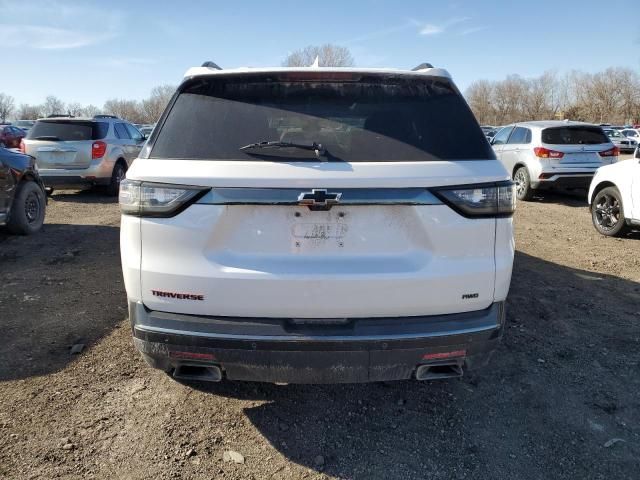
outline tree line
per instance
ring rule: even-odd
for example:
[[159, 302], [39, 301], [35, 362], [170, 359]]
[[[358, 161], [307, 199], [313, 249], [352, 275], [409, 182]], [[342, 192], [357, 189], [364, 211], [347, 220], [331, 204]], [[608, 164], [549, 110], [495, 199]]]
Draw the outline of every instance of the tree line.
[[22, 120], [34, 120], [56, 114], [72, 115], [78, 117], [92, 117], [98, 114], [106, 114], [115, 115], [134, 123], [151, 124], [157, 121], [174, 93], [176, 87], [169, 85], [164, 85], [153, 88], [149, 97], [140, 101], [123, 99], [108, 99], [101, 108], [94, 105], [83, 105], [76, 102], [66, 103], [57, 97], [52, 95], [47, 96], [44, 102], [36, 105], [23, 103], [16, 105], [15, 100], [12, 96], [0, 92], [0, 121], [4, 122], [9, 119]]
[[509, 75], [503, 80], [497, 81], [479, 80], [471, 84], [465, 92], [465, 96], [472, 110], [481, 124], [500, 125], [530, 120], [566, 119], [597, 123], [625, 124], [640, 122], [640, 75], [636, 71], [626, 68], [612, 67], [600, 72], [590, 73], [574, 71], [561, 75], [552, 71], [545, 72], [537, 78], [524, 78], [518, 75]]
[[[502, 125], [525, 120], [568, 119], [599, 123], [608, 122], [613, 124], [640, 123], [640, 74], [629, 68], [611, 67], [601, 72], [589, 73], [574, 71], [561, 75], [550, 70], [535, 78], [524, 78], [518, 75], [510, 75], [499, 81], [479, 80], [472, 83], [466, 91], [465, 96], [480, 124]], [[140, 101], [123, 99], [111, 99], [106, 101], [102, 108], [76, 103], [66, 104], [54, 96], [48, 96], [42, 105], [15, 104], [13, 97], [0, 92], [0, 120], [5, 121], [9, 118], [22, 119], [35, 119], [58, 113], [92, 117], [99, 113], [112, 114], [136, 123], [153, 123], [157, 121], [175, 90], [173, 86], [163, 85], [154, 88], [148, 98]], [[348, 48], [330, 44], [307, 47], [290, 52], [283, 62], [283, 66], [311, 66], [317, 57], [319, 66], [354, 66], [356, 62]]]

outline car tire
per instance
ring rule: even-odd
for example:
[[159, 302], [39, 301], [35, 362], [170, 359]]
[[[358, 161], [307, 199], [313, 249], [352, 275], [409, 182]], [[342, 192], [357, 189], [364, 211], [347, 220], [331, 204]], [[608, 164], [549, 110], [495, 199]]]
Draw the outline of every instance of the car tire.
[[127, 168], [124, 164], [118, 162], [114, 167], [110, 181], [110, 182], [107, 188], [107, 194], [110, 196], [116, 196], [119, 194], [120, 182], [124, 180]]
[[7, 224], [7, 228], [11, 233], [23, 235], [28, 235], [33, 234], [40, 230], [44, 222], [46, 205], [45, 195], [40, 186], [36, 183], [32, 181], [25, 181], [19, 185], [11, 208], [9, 220]]
[[525, 201], [530, 201], [533, 197], [533, 191], [530, 180], [530, 176], [526, 167], [522, 166], [517, 169], [514, 174], [513, 177], [514, 182], [516, 182], [516, 195], [517, 199]]
[[2, 148], [6, 148], [6, 144], [4, 142], [0, 142], [0, 147]]
[[624, 216], [624, 211], [621, 194], [616, 187], [611, 186], [598, 191], [595, 195], [591, 204], [591, 209], [593, 225], [599, 233], [608, 236], [621, 236], [629, 230]]

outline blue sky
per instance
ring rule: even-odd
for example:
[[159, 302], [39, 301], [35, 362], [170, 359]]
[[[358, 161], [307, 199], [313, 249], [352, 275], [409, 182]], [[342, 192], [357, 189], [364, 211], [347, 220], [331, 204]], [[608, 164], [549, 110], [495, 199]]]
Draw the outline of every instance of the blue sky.
[[0, 0], [0, 41], [3, 63], [0, 73], [0, 91], [15, 97], [16, 102], [39, 103], [50, 93], [66, 101], [101, 106], [107, 98], [145, 98], [156, 84], [177, 84], [187, 68], [211, 59], [223, 67], [280, 65], [287, 53], [310, 44], [335, 43], [349, 47], [359, 66], [411, 68], [424, 61], [449, 69], [462, 91], [476, 79], [499, 79], [514, 72], [528, 78], [551, 69], [562, 72], [574, 69], [593, 72], [612, 66], [625, 66], [640, 72], [640, 14], [638, 0], [538, 0], [534, 2], [453, 0], [393, 1], [250, 1], [220, 2], [191, 0], [163, 1]]

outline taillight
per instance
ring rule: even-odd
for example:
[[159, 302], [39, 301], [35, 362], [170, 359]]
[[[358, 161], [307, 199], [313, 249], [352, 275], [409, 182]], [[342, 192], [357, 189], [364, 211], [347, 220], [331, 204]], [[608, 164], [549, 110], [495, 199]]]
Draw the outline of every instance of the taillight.
[[19, 151], [24, 154], [26, 153], [26, 147], [23, 139], [21, 139], [20, 142], [19, 147]]
[[535, 147], [534, 150], [535, 155], [540, 158], [549, 158], [558, 159], [563, 158], [564, 154], [565, 153], [549, 149], [542, 147]]
[[162, 217], [171, 217], [176, 215], [203, 196], [210, 189], [201, 187], [150, 183], [124, 179], [120, 184], [119, 201], [122, 213], [137, 216]]
[[616, 146], [612, 147], [614, 148], [604, 151], [598, 153], [602, 157], [609, 157], [618, 156], [620, 152], [619, 148]]
[[97, 141], [92, 144], [92, 159], [97, 159], [101, 158], [105, 155], [107, 147], [106, 143], [102, 141]]
[[468, 218], [477, 217], [506, 217], [510, 216], [514, 213], [516, 204], [515, 188], [515, 184], [509, 181], [502, 182], [476, 185], [449, 187], [434, 189], [433, 193], [437, 196], [445, 203], [460, 214]]

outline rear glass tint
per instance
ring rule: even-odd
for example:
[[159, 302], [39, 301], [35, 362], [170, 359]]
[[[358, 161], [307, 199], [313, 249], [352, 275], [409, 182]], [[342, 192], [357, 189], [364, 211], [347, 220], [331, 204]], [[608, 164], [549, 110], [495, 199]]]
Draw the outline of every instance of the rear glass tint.
[[106, 137], [109, 128], [109, 124], [105, 122], [79, 121], [59, 120], [39, 120], [31, 129], [26, 137], [29, 139], [41, 139], [59, 141], [72, 141], [97, 140]]
[[[365, 75], [351, 81], [329, 80], [302, 81], [286, 78], [247, 75], [238, 77], [198, 78], [184, 85], [170, 110], [152, 147], [150, 158], [225, 160], [258, 160], [264, 158], [262, 150], [240, 151], [241, 147], [257, 142], [278, 141], [308, 145], [319, 143], [327, 150], [327, 158], [351, 162], [366, 161], [392, 161], [471, 160], [494, 159], [494, 155], [468, 106], [452, 84], [444, 79], [386, 75]], [[298, 156], [308, 160], [308, 152], [288, 148], [287, 158]], [[269, 150], [269, 159], [280, 155], [279, 151]]]
[[557, 127], [544, 129], [541, 135], [542, 143], [558, 145], [571, 144], [596, 144], [609, 143], [609, 139], [600, 127], [592, 126], [573, 126], [569, 127]]

